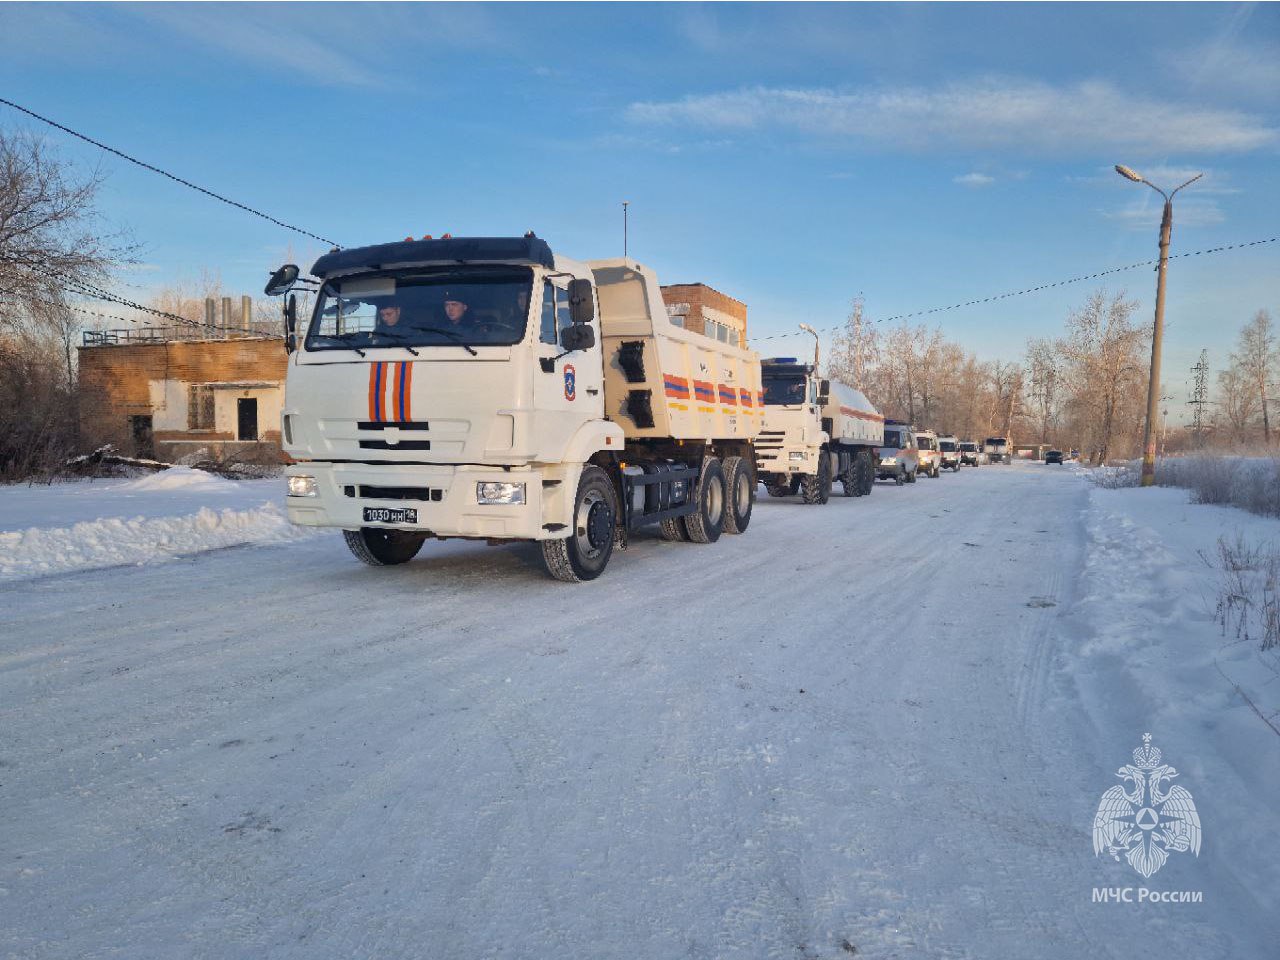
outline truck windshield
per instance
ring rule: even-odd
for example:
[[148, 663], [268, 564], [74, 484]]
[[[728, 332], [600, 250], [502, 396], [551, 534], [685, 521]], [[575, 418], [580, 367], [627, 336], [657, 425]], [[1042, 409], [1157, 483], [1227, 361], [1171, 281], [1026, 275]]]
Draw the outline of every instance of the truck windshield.
[[321, 289], [306, 340], [306, 350], [348, 350], [374, 347], [462, 345], [471, 346], [511, 345], [523, 339], [528, 320], [532, 270], [521, 268], [450, 269], [446, 270], [421, 270], [382, 275], [364, 275], [325, 282]]
[[903, 447], [901, 431], [891, 431], [885, 430], [884, 437], [883, 447], [890, 448], [899, 449]]
[[976, 444], [972, 442], [962, 442], [959, 446], [960, 451], [965, 452], [976, 452]]
[[765, 377], [762, 382], [764, 393], [764, 401], [766, 405], [791, 405], [802, 404], [806, 401], [805, 390], [805, 379], [801, 377], [778, 377]]
[[957, 448], [955, 442], [944, 440], [939, 441], [939, 450], [946, 452], [954, 452]]

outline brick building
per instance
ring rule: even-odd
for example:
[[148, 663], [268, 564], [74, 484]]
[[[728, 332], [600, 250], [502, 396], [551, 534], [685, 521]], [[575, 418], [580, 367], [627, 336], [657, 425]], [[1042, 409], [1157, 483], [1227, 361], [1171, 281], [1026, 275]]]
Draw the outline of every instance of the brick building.
[[170, 461], [205, 450], [208, 455], [278, 456], [287, 357], [281, 338], [246, 335], [231, 339], [139, 339], [88, 334], [78, 353], [81, 390], [81, 426], [84, 436], [98, 443], [113, 443], [121, 453]]
[[747, 307], [744, 303], [726, 295], [705, 284], [698, 283], [662, 286], [662, 293], [667, 312], [672, 323], [721, 341], [746, 348]]

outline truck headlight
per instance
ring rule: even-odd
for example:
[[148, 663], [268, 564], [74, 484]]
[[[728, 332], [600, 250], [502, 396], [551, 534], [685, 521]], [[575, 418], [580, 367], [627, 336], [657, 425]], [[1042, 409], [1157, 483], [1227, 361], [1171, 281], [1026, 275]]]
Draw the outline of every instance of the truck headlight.
[[315, 497], [319, 496], [317, 479], [313, 476], [299, 475], [290, 475], [287, 479], [287, 495], [291, 497]]
[[789, 460], [796, 461], [807, 459], [807, 452], [803, 451], [791, 451], [789, 454]]
[[882, 457], [880, 462], [884, 465], [895, 465], [897, 462], [897, 458], [894, 456], [887, 457]]
[[526, 500], [526, 485], [522, 483], [500, 482], [478, 482], [477, 487], [477, 500], [480, 505], [501, 505], [524, 504]]

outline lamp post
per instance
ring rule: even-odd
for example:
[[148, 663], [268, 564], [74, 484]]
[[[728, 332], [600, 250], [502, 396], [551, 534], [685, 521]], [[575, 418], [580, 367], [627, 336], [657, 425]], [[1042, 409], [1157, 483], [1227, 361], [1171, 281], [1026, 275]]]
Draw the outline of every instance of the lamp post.
[[818, 374], [820, 341], [818, 332], [807, 323], [800, 323], [799, 329], [812, 335], [815, 339], [815, 349], [814, 372]]
[[1122, 176], [1131, 181], [1148, 185], [1165, 199], [1160, 231], [1157, 287], [1145, 427], [1143, 461], [1141, 475], [1141, 486], [1146, 487], [1154, 485], [1154, 471], [1157, 437], [1156, 425], [1160, 395], [1160, 372], [1166, 275], [1172, 223], [1172, 201], [1177, 192], [1200, 178], [1203, 174], [1197, 174], [1168, 193], [1148, 181], [1130, 168], [1122, 165], [1116, 165], [1115, 170]]

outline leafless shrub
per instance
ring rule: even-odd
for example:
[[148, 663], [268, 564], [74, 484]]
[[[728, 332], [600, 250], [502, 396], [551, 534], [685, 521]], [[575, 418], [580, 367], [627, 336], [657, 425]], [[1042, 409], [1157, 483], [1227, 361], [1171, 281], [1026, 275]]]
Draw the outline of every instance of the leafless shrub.
[[1241, 532], [1231, 538], [1219, 537], [1216, 567], [1221, 576], [1215, 613], [1225, 636], [1247, 643], [1256, 643], [1260, 652], [1267, 653], [1280, 648], [1280, 550], [1251, 545]]
[[1140, 464], [1136, 462], [1125, 462], [1111, 465], [1104, 465], [1088, 471], [1086, 477], [1094, 484], [1104, 489], [1118, 489], [1138, 486], [1140, 481]]
[[1230, 505], [1264, 516], [1280, 516], [1280, 457], [1250, 458], [1221, 453], [1205, 453], [1187, 457], [1167, 458], [1157, 461], [1156, 480], [1158, 485], [1191, 489], [1194, 503]]

